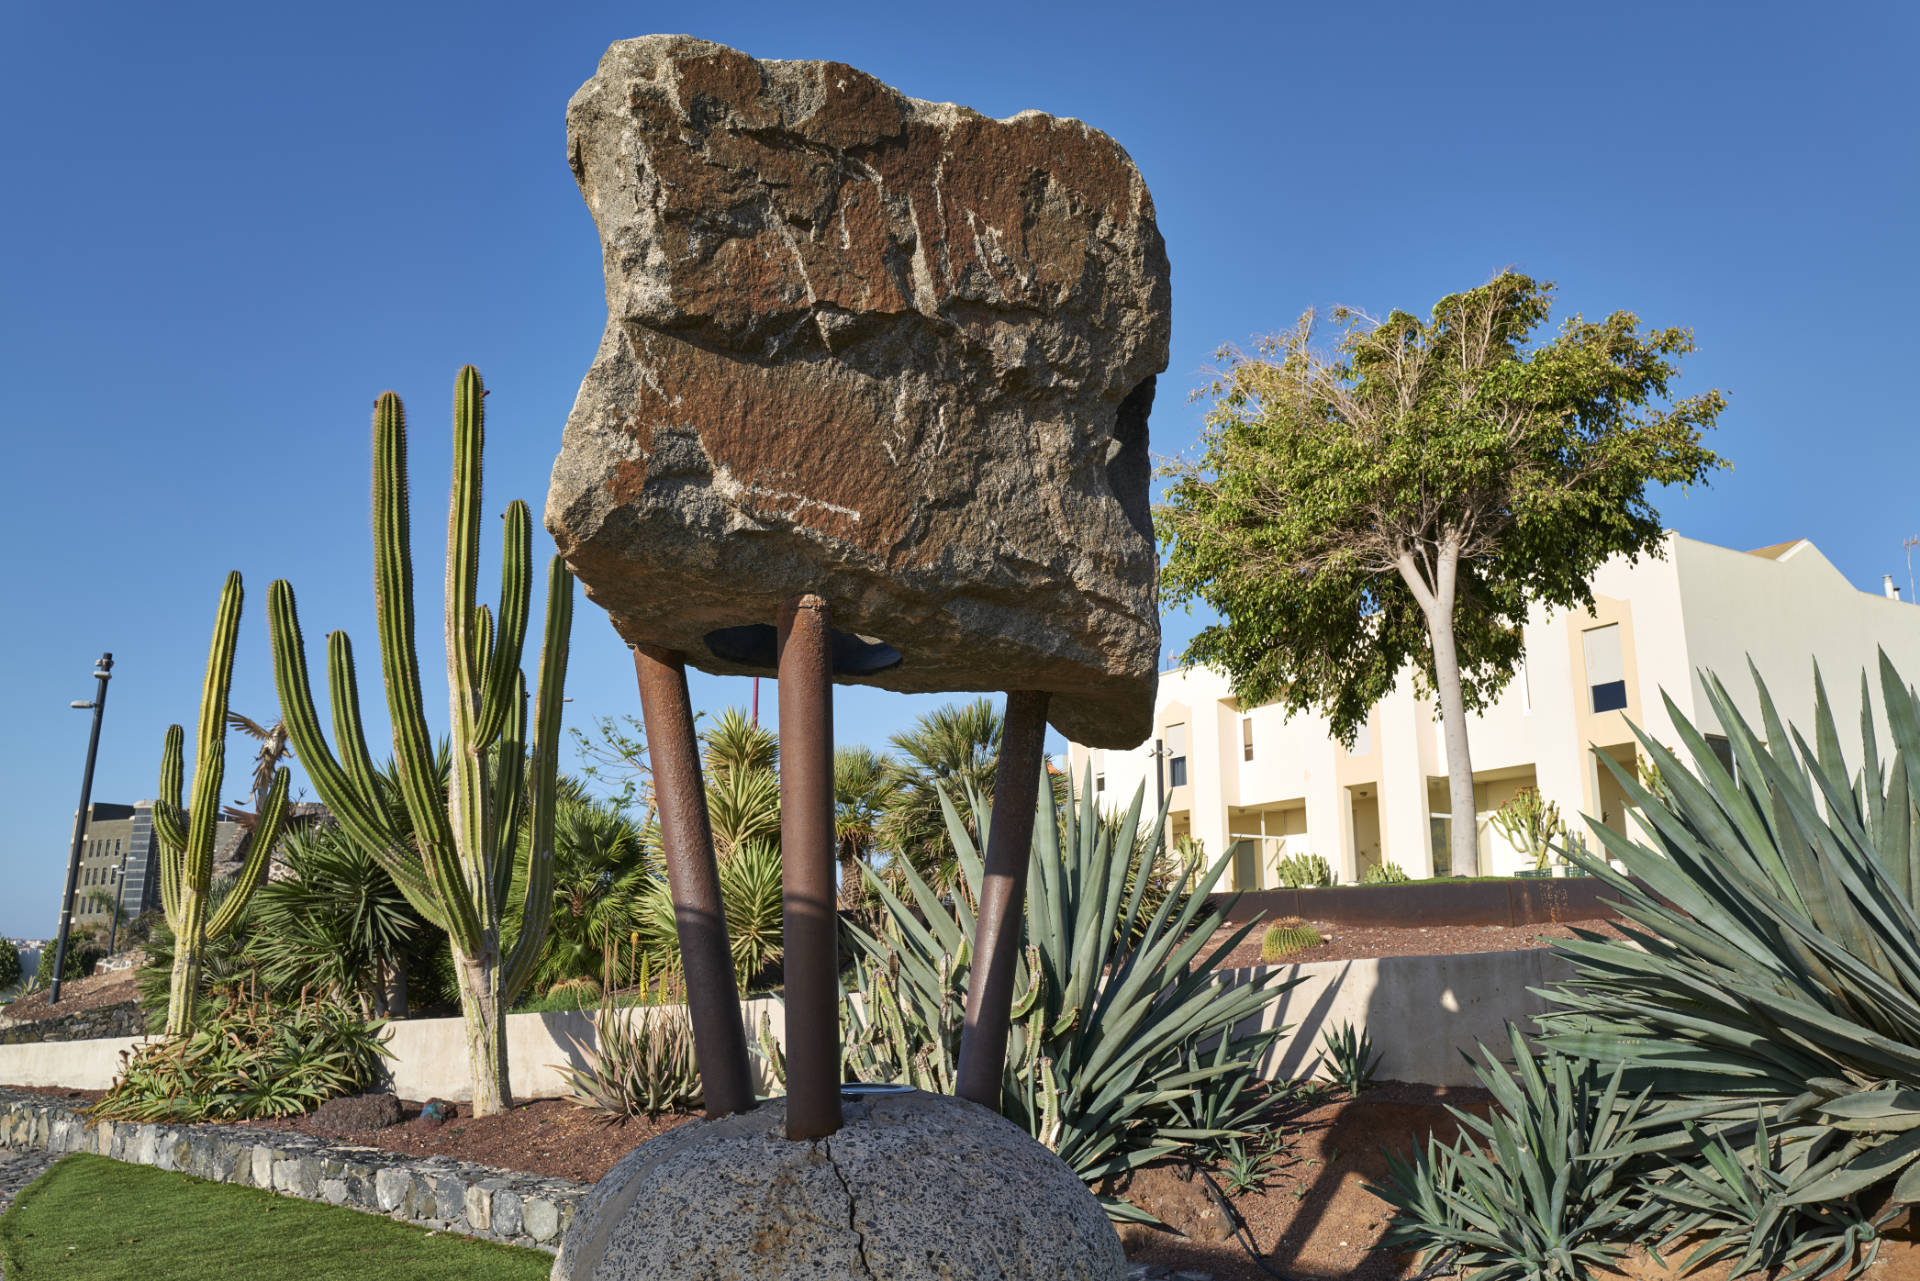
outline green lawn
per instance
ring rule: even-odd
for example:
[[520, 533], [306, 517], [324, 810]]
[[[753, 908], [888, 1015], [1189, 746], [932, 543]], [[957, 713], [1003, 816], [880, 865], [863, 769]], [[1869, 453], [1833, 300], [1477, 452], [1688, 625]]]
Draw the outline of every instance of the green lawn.
[[263, 1281], [540, 1281], [549, 1275], [553, 1258], [540, 1252], [426, 1232], [382, 1217], [88, 1155], [67, 1156], [21, 1194], [0, 1220], [0, 1253], [7, 1281], [84, 1278], [88, 1281], [225, 1281], [230, 1278]]

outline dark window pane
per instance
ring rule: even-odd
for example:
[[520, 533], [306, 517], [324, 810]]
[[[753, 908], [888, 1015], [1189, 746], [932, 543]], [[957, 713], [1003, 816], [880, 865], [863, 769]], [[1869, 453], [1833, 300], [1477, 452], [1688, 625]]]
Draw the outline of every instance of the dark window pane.
[[1185, 756], [1171, 758], [1169, 765], [1169, 786], [1178, 787], [1186, 785], [1187, 781], [1187, 764]]
[[1591, 686], [1592, 708], [1595, 713], [1624, 709], [1627, 705], [1626, 683], [1622, 680]]

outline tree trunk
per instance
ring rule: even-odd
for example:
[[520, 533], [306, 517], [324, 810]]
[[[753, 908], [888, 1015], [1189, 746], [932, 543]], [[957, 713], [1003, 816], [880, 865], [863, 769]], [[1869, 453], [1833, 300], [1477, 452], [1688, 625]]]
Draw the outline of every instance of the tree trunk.
[[181, 911], [175, 935], [165, 1036], [170, 1039], [184, 1035], [191, 1029], [197, 1000], [206, 918], [206, 895], [190, 886], [181, 888]]
[[472, 1115], [479, 1117], [500, 1113], [513, 1106], [505, 1040], [505, 1011], [500, 990], [500, 965], [495, 955], [467, 956], [456, 946], [454, 952], [473, 1091]]
[[1435, 694], [1440, 709], [1449, 780], [1449, 837], [1450, 873], [1455, 876], [1479, 875], [1476, 811], [1468, 733], [1453, 620], [1459, 553], [1458, 539], [1450, 533], [1442, 538], [1433, 567], [1436, 580], [1430, 583], [1423, 578], [1411, 553], [1403, 553], [1398, 559], [1398, 569], [1426, 618], [1434, 660]]

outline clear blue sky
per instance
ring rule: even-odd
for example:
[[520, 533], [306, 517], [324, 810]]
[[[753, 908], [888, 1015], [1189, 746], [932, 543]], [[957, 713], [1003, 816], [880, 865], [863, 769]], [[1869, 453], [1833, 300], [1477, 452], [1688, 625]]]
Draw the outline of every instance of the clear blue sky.
[[[273, 577], [295, 582], [310, 639], [344, 625], [372, 655], [367, 426], [372, 397], [391, 386], [412, 410], [424, 619], [435, 619], [450, 380], [461, 362], [477, 363], [490, 383], [489, 504], [542, 499], [564, 419], [604, 322], [597, 239], [565, 164], [563, 106], [614, 38], [687, 30], [761, 56], [846, 60], [921, 98], [958, 101], [998, 116], [1029, 108], [1087, 119], [1125, 144], [1151, 184], [1174, 270], [1175, 346], [1151, 429], [1158, 452], [1180, 452], [1194, 440], [1199, 410], [1187, 401], [1217, 346], [1281, 327], [1309, 305], [1422, 308], [1508, 264], [1559, 282], [1562, 311], [1634, 310], [1649, 323], [1692, 326], [1700, 346], [1681, 389], [1725, 388], [1731, 400], [1714, 443], [1737, 464], [1707, 491], [1662, 499], [1668, 522], [1688, 535], [1744, 548], [1807, 535], [1862, 588], [1906, 571], [1901, 541], [1920, 532], [1912, 324], [1919, 212], [1913, 79], [1920, 29], [1911, 4], [1312, 5], [809, 4], [208, 4], [11, 4], [0, 22], [0, 543], [7, 549], [0, 667], [10, 678], [0, 756], [0, 934], [41, 935], [52, 929], [84, 749], [90, 664], [103, 649], [117, 656], [95, 798], [128, 802], [153, 794], [164, 726], [192, 722], [221, 576], [238, 567], [249, 589], [233, 705], [261, 719], [275, 714], [263, 604]], [[637, 710], [627, 653], [593, 606], [576, 617], [570, 720]], [[843, 691], [839, 737], [879, 744], [932, 701]], [[747, 699], [746, 681], [701, 680], [695, 698], [710, 709]], [[251, 752], [233, 740], [227, 794], [239, 798]], [[1172, 645], [1195, 627], [1171, 617]]]

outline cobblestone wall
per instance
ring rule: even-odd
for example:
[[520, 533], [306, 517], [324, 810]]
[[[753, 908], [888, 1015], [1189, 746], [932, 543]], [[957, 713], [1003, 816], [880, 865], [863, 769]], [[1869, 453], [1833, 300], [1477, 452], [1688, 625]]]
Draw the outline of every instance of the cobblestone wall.
[[589, 1186], [439, 1157], [419, 1158], [295, 1133], [230, 1125], [173, 1125], [100, 1122], [93, 1124], [71, 1103], [28, 1092], [0, 1089], [0, 1148], [61, 1154], [87, 1152], [212, 1180], [271, 1189], [280, 1193], [381, 1215], [419, 1226], [554, 1252]]
[[74, 1041], [142, 1035], [145, 1031], [144, 1014], [135, 1002], [32, 1020], [13, 1020], [0, 1017], [0, 1045]]

